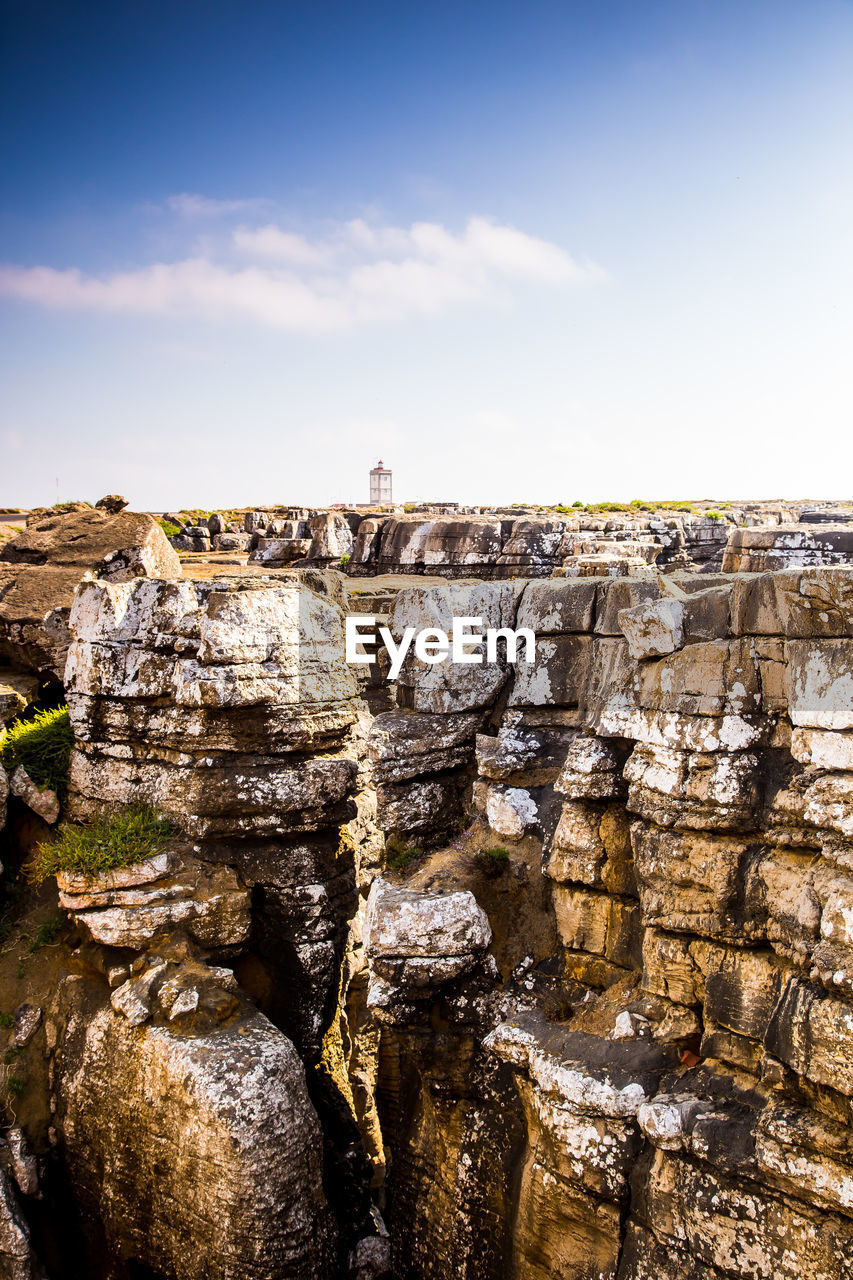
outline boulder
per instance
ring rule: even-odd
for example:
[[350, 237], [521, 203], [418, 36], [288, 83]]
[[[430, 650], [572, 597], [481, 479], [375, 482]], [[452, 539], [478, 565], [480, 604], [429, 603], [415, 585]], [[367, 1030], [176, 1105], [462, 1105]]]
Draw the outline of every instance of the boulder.
[[116, 583], [138, 578], [175, 578], [181, 575], [180, 560], [151, 515], [88, 508], [68, 514], [49, 513], [33, 522], [26, 531], [0, 549], [0, 653], [18, 665], [39, 673], [49, 671], [61, 681], [69, 642], [68, 619], [74, 591], [86, 575]]
[[628, 642], [631, 656], [636, 659], [645, 659], [673, 653], [681, 647], [684, 641], [684, 607], [680, 600], [662, 599], [650, 604], [622, 610], [618, 614], [619, 625]]
[[71, 1190], [81, 1222], [81, 1234], [96, 1256], [99, 1239], [109, 1251], [142, 1271], [190, 1280], [205, 1274], [252, 1280], [263, 1274], [323, 1280], [332, 1272], [334, 1233], [321, 1182], [321, 1132], [306, 1090], [304, 1068], [289, 1040], [243, 999], [227, 1021], [190, 1035], [165, 1014], [140, 1024], [102, 1003], [103, 995], [81, 979], [66, 979], [59, 994], [58, 1026], [64, 1028], [56, 1051], [54, 1124], [60, 1137]]
[[39, 685], [39, 679], [31, 674], [0, 668], [0, 726], [10, 724], [36, 696]]
[[95, 505], [95, 509], [104, 509], [110, 514], [117, 514], [128, 506], [128, 500], [120, 495], [114, 494], [110, 494], [98, 500]]

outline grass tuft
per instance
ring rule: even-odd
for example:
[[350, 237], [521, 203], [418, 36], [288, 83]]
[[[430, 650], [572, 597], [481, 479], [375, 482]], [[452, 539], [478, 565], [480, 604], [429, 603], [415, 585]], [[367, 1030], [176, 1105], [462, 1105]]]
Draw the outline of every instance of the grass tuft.
[[386, 865], [393, 871], [399, 874], [405, 874], [410, 868], [413, 862], [422, 856], [422, 850], [416, 847], [404, 845], [398, 842], [392, 837], [391, 841], [386, 843]]
[[501, 874], [507, 869], [509, 862], [509, 853], [506, 848], [499, 846], [478, 851], [475, 856], [479, 866], [488, 876], [497, 876]]
[[67, 707], [63, 707], [37, 712], [33, 718], [15, 721], [0, 737], [0, 760], [8, 773], [21, 764], [39, 790], [51, 789], [63, 803], [67, 790], [69, 756], [74, 739]]
[[39, 845], [27, 869], [29, 879], [36, 883], [60, 872], [80, 872], [93, 876], [140, 862], [156, 853], [175, 832], [171, 824], [160, 817], [146, 804], [117, 809], [98, 817], [88, 825], [64, 824], [52, 839]]
[[157, 521], [164, 533], [166, 537], [171, 538], [179, 535], [181, 531], [181, 527], [172, 522], [160, 517]]

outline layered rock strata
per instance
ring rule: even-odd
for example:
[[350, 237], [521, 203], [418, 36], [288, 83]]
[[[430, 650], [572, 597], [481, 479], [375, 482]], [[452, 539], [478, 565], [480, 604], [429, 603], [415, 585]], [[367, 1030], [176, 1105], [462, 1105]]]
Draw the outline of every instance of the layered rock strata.
[[[381, 1276], [462, 1280], [848, 1279], [853, 1238], [853, 939], [853, 569], [807, 568], [755, 575], [511, 578], [399, 591], [388, 616], [393, 634], [479, 615], [484, 627], [532, 629], [536, 661], [511, 661], [502, 640], [495, 663], [430, 665], [409, 654], [396, 682], [394, 708], [371, 718], [360, 696], [364, 671], [344, 664], [341, 577], [309, 570], [266, 580], [83, 582], [74, 600], [66, 683], [76, 737], [68, 802], [77, 819], [144, 799], [177, 828], [156, 857], [93, 882], [63, 876], [60, 902], [77, 923], [81, 945], [46, 1017], [56, 1149], [89, 1244], [88, 1273], [120, 1280], [152, 1275], [232, 1277]], [[7, 1216], [16, 1256], [36, 1268], [14, 1191]]]
[[[851, 836], [853, 832], [853, 571], [805, 569], [745, 578], [677, 578], [673, 583], [562, 581], [485, 587], [491, 609], [537, 631], [536, 666], [427, 669], [410, 660], [400, 680], [401, 710], [379, 720], [378, 757], [395, 742], [396, 791], [390, 804], [379, 791], [379, 823], [398, 834], [409, 790], [418, 797], [411, 839], [445, 835], [447, 801], [436, 792], [431, 826], [421, 803], [427, 783], [454, 784], [462, 812], [482, 814], [480, 845], [499, 844], [518, 883], [543, 875], [560, 949], [547, 954], [531, 929], [526, 961], [507, 950], [513, 927], [490, 911], [499, 979], [443, 972], [454, 938], [431, 944], [435, 959], [414, 1000], [411, 982], [381, 973], [378, 1107], [383, 1131], [393, 1135], [388, 1218], [401, 1274], [443, 1275], [429, 1245], [450, 1249], [456, 1275], [601, 1278], [848, 1277], [853, 1229], [853, 1154], [849, 1030], [853, 1025]], [[439, 743], [444, 720], [477, 712], [483, 725], [465, 762], [417, 750], [431, 714]], [[474, 885], [486, 906], [495, 889], [452, 849], [432, 855], [410, 891], [428, 897], [454, 866], [454, 892]], [[399, 594], [394, 613], [434, 617], [444, 609], [449, 589]], [[369, 965], [382, 965], [394, 944], [367, 936]]]
[[[72, 1026], [60, 1009], [58, 1098], [62, 1157], [84, 1212], [93, 1213], [97, 1169], [106, 1165], [112, 1200], [102, 1212], [105, 1252], [169, 1275], [326, 1277], [361, 1239], [377, 1235], [370, 1218], [366, 1158], [323, 1040], [337, 1016], [342, 965], [360, 891], [379, 851], [364, 757], [364, 709], [354, 674], [344, 663], [341, 579], [313, 570], [274, 582], [256, 580], [83, 582], [74, 600], [65, 687], [76, 739], [70, 767], [68, 812], [78, 822], [116, 806], [146, 802], [171, 822], [177, 835], [144, 863], [96, 877], [61, 875], [60, 903], [105, 957], [102, 967], [114, 990], [86, 995], [98, 1012]], [[179, 1152], [183, 1124], [189, 1140], [173, 1169], [145, 1129], [133, 1130], [140, 1101], [159, 1079], [152, 1121]], [[116, 1067], [132, 1045], [145, 1066], [141, 1077]], [[157, 1171], [168, 1166], [169, 1184], [158, 1197]], [[247, 989], [271, 1020], [249, 1011]], [[195, 1232], [205, 1262], [202, 1271], [191, 1242]], [[327, 1130], [321, 1140], [316, 1108]]]

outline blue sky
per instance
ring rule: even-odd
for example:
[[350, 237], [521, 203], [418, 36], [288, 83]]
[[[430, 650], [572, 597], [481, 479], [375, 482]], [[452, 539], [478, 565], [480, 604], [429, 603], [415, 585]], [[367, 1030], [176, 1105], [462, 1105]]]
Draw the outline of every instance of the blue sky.
[[642, 498], [849, 496], [852, 455], [850, 354], [853, 300], [853, 4], [832, 0], [719, 3], [370, 3], [203, 2], [68, 4], [2, 0], [0, 144], [0, 504], [30, 505], [121, 490], [137, 508], [284, 502], [366, 501], [367, 471], [379, 455], [395, 470], [395, 497], [485, 502], [540, 502]]

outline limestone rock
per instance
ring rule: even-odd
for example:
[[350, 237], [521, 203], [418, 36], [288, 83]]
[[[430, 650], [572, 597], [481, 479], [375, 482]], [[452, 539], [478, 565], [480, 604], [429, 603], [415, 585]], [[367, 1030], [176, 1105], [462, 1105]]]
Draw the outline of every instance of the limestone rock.
[[0, 550], [0, 652], [19, 665], [40, 672], [50, 669], [61, 681], [69, 642], [68, 616], [74, 590], [87, 574], [114, 582], [125, 582], [135, 577], [175, 578], [181, 575], [180, 561], [159, 526], [149, 515], [120, 511], [114, 515], [102, 508], [86, 509], [68, 514], [46, 513]]
[[436, 989], [469, 973], [482, 961], [492, 936], [487, 918], [470, 891], [443, 893], [398, 888], [379, 878], [373, 884], [368, 901], [364, 937], [364, 946], [370, 974], [367, 1002], [369, 1008], [382, 1020], [394, 1020], [394, 1009], [400, 1010], [400, 1001], [430, 999]]
[[290, 1042], [257, 1012], [245, 1005], [231, 1022], [196, 1036], [183, 1035], [173, 1024], [132, 1026], [79, 982], [66, 982], [61, 996], [67, 1025], [57, 1052], [55, 1125], [60, 1133], [76, 1205], [94, 1246], [102, 1233], [110, 1250], [143, 1268], [187, 1280], [206, 1274], [249, 1280], [262, 1273], [324, 1280], [332, 1268], [333, 1230], [321, 1183], [319, 1126], [306, 1092], [304, 1070]]
[[517, 627], [529, 627], [538, 635], [556, 633], [586, 633], [592, 631], [597, 590], [595, 582], [552, 579], [547, 580], [530, 582], [526, 587], [519, 603], [517, 619]]
[[513, 787], [503, 787], [492, 785], [487, 788], [484, 809], [489, 826], [500, 836], [510, 840], [519, 840], [529, 827], [536, 823], [538, 815], [538, 807], [530, 792], [523, 788]]
[[10, 724], [36, 696], [39, 683], [38, 678], [29, 673], [24, 673], [5, 668], [0, 668], [0, 726]]
[[14, 1032], [14, 1040], [16, 1047], [22, 1048], [29, 1044], [42, 1022], [43, 1011], [40, 1007], [25, 1003], [17, 1007], [13, 1012]]
[[539, 728], [527, 727], [519, 713], [508, 713], [496, 736], [478, 735], [476, 741], [476, 756], [479, 775], [495, 781], [510, 782], [528, 786], [539, 786], [555, 781], [559, 773], [574, 735], [574, 730], [566, 728]]
[[31, 1243], [30, 1234], [9, 1180], [0, 1168], [0, 1272], [5, 1280], [47, 1280], [46, 1274], [36, 1258]]
[[39, 789], [26, 771], [20, 764], [13, 771], [9, 779], [9, 791], [19, 798], [32, 811], [50, 825], [56, 824], [60, 811], [60, 802], [55, 792], [49, 788]]
[[684, 607], [680, 601], [665, 599], [650, 604], [620, 611], [618, 617], [620, 628], [628, 640], [631, 656], [637, 659], [645, 659], [668, 654], [680, 649], [684, 640]]
[[59, 875], [60, 902], [97, 943], [140, 950], [147, 948], [156, 937], [184, 931], [200, 945], [213, 950], [244, 945], [250, 931], [249, 896], [231, 867], [206, 865], [190, 857], [162, 853], [134, 867], [93, 877]]
[[311, 519], [309, 523], [311, 539], [308, 555], [311, 560], [321, 562], [339, 559], [343, 555], [350, 555], [353, 547], [353, 535], [345, 518], [339, 512], [327, 512]]
[[624, 794], [625, 789], [619, 757], [611, 744], [604, 739], [587, 735], [577, 735], [568, 747], [564, 764], [555, 786], [555, 790], [572, 799], [600, 799], [618, 797]]
[[[454, 618], [481, 617], [483, 629], [513, 627], [518, 586], [511, 583], [452, 584], [428, 589], [408, 588], [397, 594], [388, 627], [398, 641], [406, 627], [414, 627], [416, 631], [429, 627], [439, 628], [449, 635], [452, 631]], [[419, 712], [436, 713], [471, 711], [489, 705], [507, 679], [508, 672], [505, 661], [499, 659], [496, 663], [462, 664], [446, 661], [432, 665], [421, 662], [411, 649], [398, 678], [400, 704]]]
[[110, 494], [98, 500], [95, 505], [96, 509], [102, 508], [112, 515], [117, 514], [129, 505], [127, 499], [118, 494]]
[[381, 714], [375, 718], [370, 728], [369, 753], [374, 763], [377, 780], [381, 782], [398, 782], [421, 775], [456, 768], [468, 762], [473, 754], [474, 735], [481, 720], [480, 714], [467, 712], [444, 715], [432, 715], [401, 711]]
[[368, 954], [374, 957], [445, 957], [462, 955], [487, 948], [491, 940], [491, 930], [486, 916], [470, 891], [440, 893], [395, 887], [381, 878], [374, 881], [368, 902], [365, 943]]
[[250, 548], [250, 535], [243, 533], [220, 532], [214, 535], [211, 541], [211, 550], [218, 552], [230, 551], [239, 552], [248, 552]]

